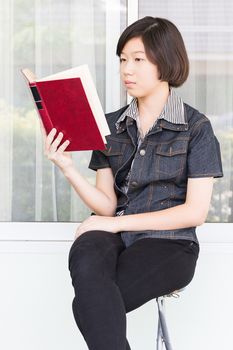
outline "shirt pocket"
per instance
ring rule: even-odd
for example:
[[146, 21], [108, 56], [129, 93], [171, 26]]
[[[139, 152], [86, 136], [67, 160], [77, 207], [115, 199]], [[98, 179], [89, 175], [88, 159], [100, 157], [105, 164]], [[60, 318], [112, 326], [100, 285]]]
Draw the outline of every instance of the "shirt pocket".
[[188, 140], [181, 139], [183, 140], [177, 140], [169, 142], [159, 144], [156, 149], [155, 154], [156, 152], [156, 171], [159, 175], [159, 178], [163, 179], [167, 179], [175, 177], [179, 175], [183, 172], [186, 167], [187, 155], [188, 144]]

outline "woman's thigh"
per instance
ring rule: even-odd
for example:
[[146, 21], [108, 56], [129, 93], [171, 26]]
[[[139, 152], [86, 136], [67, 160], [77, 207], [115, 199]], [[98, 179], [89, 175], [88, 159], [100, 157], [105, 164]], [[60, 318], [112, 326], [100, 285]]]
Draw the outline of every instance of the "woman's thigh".
[[164, 295], [186, 286], [192, 279], [194, 274], [199, 251], [199, 246], [194, 242], [186, 240], [177, 240], [150, 238], [144, 238], [135, 242], [121, 253], [118, 259], [116, 282], [121, 292], [125, 304], [126, 312], [132, 311], [152, 299], [159, 296]]

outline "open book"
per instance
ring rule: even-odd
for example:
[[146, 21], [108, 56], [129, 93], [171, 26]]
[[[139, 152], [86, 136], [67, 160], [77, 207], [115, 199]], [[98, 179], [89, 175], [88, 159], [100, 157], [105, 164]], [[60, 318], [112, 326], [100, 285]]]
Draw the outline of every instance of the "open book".
[[68, 139], [70, 143], [65, 151], [92, 150], [102, 150], [106, 149], [106, 141], [105, 136], [111, 134], [97, 93], [97, 92], [89, 70], [86, 64], [48, 76], [42, 79], [37, 79], [35, 75], [28, 69], [22, 69], [21, 71], [26, 79], [47, 134], [55, 127], [57, 131], [56, 137], [59, 131], [64, 133], [61, 143]]

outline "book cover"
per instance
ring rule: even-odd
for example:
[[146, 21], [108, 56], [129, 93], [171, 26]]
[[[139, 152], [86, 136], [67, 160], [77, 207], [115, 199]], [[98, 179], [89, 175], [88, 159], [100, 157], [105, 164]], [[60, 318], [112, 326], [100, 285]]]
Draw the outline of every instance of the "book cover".
[[87, 64], [48, 76], [42, 79], [37, 79], [33, 73], [28, 69], [21, 70], [26, 79], [47, 134], [51, 131], [52, 128], [57, 128], [57, 133], [63, 132], [64, 136], [61, 143], [68, 139], [70, 143], [65, 151], [98, 150], [102, 150], [106, 149], [106, 140], [105, 136], [111, 134], [97, 93], [97, 92], [89, 70]]

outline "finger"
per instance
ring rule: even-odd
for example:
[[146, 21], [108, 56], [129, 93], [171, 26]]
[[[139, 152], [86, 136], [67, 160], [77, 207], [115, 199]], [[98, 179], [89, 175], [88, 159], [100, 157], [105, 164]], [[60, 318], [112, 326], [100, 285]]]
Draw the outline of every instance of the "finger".
[[70, 143], [70, 142], [71, 141], [67, 140], [58, 148], [57, 153], [63, 153]]
[[82, 234], [80, 232], [77, 236], [77, 233], [74, 238], [74, 240], [78, 239]]
[[54, 152], [58, 149], [57, 148], [61, 141], [63, 137], [63, 133], [61, 132], [60, 131], [57, 137], [53, 142], [50, 147], [50, 153], [51, 151]]
[[75, 239], [77, 239], [81, 234], [79, 230], [77, 230], [75, 234]]
[[46, 143], [45, 145], [46, 151], [49, 151], [49, 149], [53, 140], [57, 130], [54, 128], [49, 132], [49, 133], [46, 139]]

